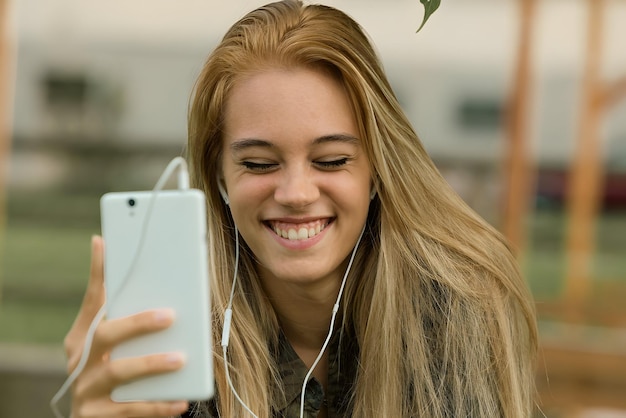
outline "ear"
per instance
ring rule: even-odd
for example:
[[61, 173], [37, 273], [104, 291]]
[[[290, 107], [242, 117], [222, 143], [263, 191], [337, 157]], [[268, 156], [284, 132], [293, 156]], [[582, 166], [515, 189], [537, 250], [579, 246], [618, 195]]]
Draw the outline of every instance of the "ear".
[[222, 179], [218, 179], [217, 183], [219, 192], [226, 205], [229, 205], [229, 202], [228, 195], [223, 185]]
[[375, 178], [371, 180], [370, 196], [369, 194], [370, 200], [370, 201], [374, 199], [377, 194], [378, 185], [379, 183], [377, 179]]

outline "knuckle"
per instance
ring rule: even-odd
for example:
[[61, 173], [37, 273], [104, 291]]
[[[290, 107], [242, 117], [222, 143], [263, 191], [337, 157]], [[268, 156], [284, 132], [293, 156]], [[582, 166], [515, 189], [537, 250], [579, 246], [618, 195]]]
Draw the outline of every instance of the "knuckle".
[[168, 405], [162, 405], [155, 414], [159, 416], [160, 417], [174, 418], [175, 417], [172, 413], [172, 407]]
[[160, 417], [171, 416], [171, 408], [168, 404], [160, 403], [156, 403], [158, 404], [153, 404], [150, 412], [152, 415]]
[[120, 415], [127, 416], [133, 413], [134, 412], [131, 404], [129, 403], [120, 403], [116, 405], [118, 406]]
[[73, 330], [69, 330], [71, 331], [65, 336], [63, 343], [65, 353], [68, 358], [72, 356], [74, 353], [76, 349], [76, 339], [74, 336]]
[[117, 365], [119, 363], [113, 362], [108, 362], [104, 367], [104, 372], [108, 379], [106, 379], [112, 381], [115, 385], [121, 382], [125, 379], [121, 370]]
[[[86, 396], [89, 392], [89, 384], [86, 383], [84, 379], [79, 379], [78, 378], [74, 384], [74, 386], [72, 392], [73, 398], [78, 401], [82, 399], [86, 398]], [[84, 407], [84, 404], [81, 405]]]
[[94, 416], [93, 413], [93, 409], [89, 405], [85, 403], [81, 403], [78, 407], [72, 409], [75, 409], [75, 414], [71, 414], [72, 418], [89, 418]]
[[87, 289], [85, 295], [85, 300], [88, 305], [94, 308], [98, 307], [102, 304], [104, 295], [104, 291], [103, 287], [99, 285], [95, 286], [91, 283], [95, 283], [94, 276], [95, 275], [91, 275], [90, 280], [90, 284]]
[[78, 364], [79, 360], [79, 359], [74, 356], [70, 356], [72, 357], [69, 357], [67, 362], [66, 365], [66, 370], [67, 374], [71, 374]]
[[144, 366], [147, 371], [162, 369], [163, 367], [163, 361], [161, 357], [162, 356], [149, 356], [144, 358]]
[[69, 375], [73, 371], [76, 366], [78, 362], [76, 359], [76, 357], [70, 354], [67, 355], [66, 367], [66, 371]]
[[80, 418], [87, 417], [86, 411], [86, 407], [82, 404], [72, 408], [72, 412], [71, 417], [74, 418]]
[[118, 415], [127, 417], [126, 416], [157, 417], [164, 416], [159, 411], [155, 404], [147, 402], [142, 403], [118, 403]]
[[97, 326], [96, 330], [93, 337], [93, 346], [107, 346], [110, 342], [110, 338], [108, 330], [108, 325], [107, 327], [104, 322]]

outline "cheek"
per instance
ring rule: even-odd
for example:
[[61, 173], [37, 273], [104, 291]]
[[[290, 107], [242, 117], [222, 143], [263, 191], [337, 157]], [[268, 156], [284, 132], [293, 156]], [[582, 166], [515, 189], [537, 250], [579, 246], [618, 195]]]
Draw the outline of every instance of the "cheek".
[[340, 182], [336, 182], [332, 184], [325, 190], [327, 195], [335, 204], [340, 211], [349, 213], [351, 218], [353, 214], [355, 219], [364, 217], [369, 210], [370, 198], [370, 188], [369, 181], [362, 183], [348, 182], [344, 183]]
[[238, 214], [248, 212], [257, 208], [264, 201], [271, 197], [273, 193], [273, 187], [270, 180], [262, 176], [257, 177], [252, 177], [245, 179], [239, 179], [234, 181], [229, 184], [229, 194], [231, 210], [234, 216], [238, 218]]
[[334, 178], [327, 182], [328, 187], [339, 200], [352, 202], [352, 204], [361, 204], [365, 201], [369, 201], [369, 197], [371, 189], [371, 181], [368, 170], [362, 169], [359, 172], [347, 174], [349, 175]]

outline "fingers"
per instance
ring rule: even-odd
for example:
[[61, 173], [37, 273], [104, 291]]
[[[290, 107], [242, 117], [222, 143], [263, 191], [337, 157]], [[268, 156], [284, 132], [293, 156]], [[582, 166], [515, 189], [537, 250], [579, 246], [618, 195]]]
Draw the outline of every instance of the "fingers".
[[69, 360], [68, 371], [71, 371], [77, 362], [81, 352], [86, 333], [97, 312], [103, 304], [105, 299], [103, 264], [103, 242], [101, 237], [97, 236], [93, 236], [91, 242], [91, 259], [90, 276], [87, 288], [78, 314], [72, 326], [65, 339], [64, 343], [67, 356]]
[[139, 358], [127, 358], [109, 362], [105, 376], [105, 383], [113, 387], [138, 378], [174, 371], [179, 369], [184, 365], [185, 359], [182, 353], [168, 353], [164, 354], [149, 355]]
[[73, 392], [73, 417], [77, 418], [98, 417], [163, 417], [181, 414], [188, 409], [188, 403], [183, 401], [171, 402], [115, 402], [110, 399], [110, 394], [113, 388], [119, 385], [139, 378], [179, 370], [184, 364], [184, 357], [179, 353], [166, 353], [134, 358], [128, 358], [102, 363], [90, 369], [75, 386]]
[[73, 417], [167, 417], [179, 414], [186, 410], [188, 403], [154, 402], [115, 403], [110, 398], [112, 390], [119, 385], [145, 377], [179, 370], [184, 365], [185, 359], [181, 353], [167, 353], [110, 360], [108, 351], [120, 343], [134, 337], [166, 328], [172, 324], [175, 313], [170, 309], [149, 311], [118, 319], [102, 321], [98, 326], [85, 368], [76, 381], [72, 390], [73, 408]]
[[94, 297], [97, 299], [95, 301], [99, 307], [104, 299], [103, 285], [104, 279], [104, 271], [103, 267], [104, 253], [104, 243], [101, 236], [92, 236], [91, 247], [92, 245], [90, 272], [90, 279], [88, 287], [88, 291], [93, 289], [94, 293], [87, 293], [85, 298]]
[[105, 298], [104, 283], [104, 270], [103, 266], [104, 254], [104, 244], [101, 236], [93, 236], [91, 242], [91, 254], [90, 275], [88, 285], [82, 303], [81, 310], [86, 324], [82, 324], [88, 327], [91, 320], [103, 303]]
[[88, 399], [103, 393], [110, 393], [113, 388], [120, 385], [136, 379], [178, 370], [183, 366], [185, 361], [184, 356], [180, 353], [164, 353], [131, 358], [125, 358], [102, 363], [96, 367], [92, 368], [77, 384], [75, 389], [74, 396], [81, 399]]
[[188, 409], [188, 404], [186, 401], [164, 402], [139, 402], [119, 403], [113, 402], [109, 399], [102, 398], [96, 402], [92, 402], [73, 409], [73, 413], [72, 417], [77, 418], [100, 417], [167, 417], [181, 414]]
[[188, 403], [185, 401], [177, 401], [177, 402], [133, 403], [119, 403], [115, 404], [115, 409], [119, 410], [118, 416], [131, 417], [159, 417], [183, 414], [188, 408]]
[[[140, 402], [118, 403], [112, 401], [110, 395], [113, 388], [127, 382], [141, 377], [170, 372], [180, 369], [184, 363], [184, 359], [178, 354], [156, 354], [143, 357], [122, 359], [112, 361], [108, 360], [110, 350], [120, 343], [134, 337], [161, 330], [170, 326], [174, 319], [174, 313], [171, 309], [144, 312], [124, 318], [103, 321], [98, 324], [90, 349], [88, 361], [72, 387], [72, 416], [76, 418], [90, 417], [167, 417], [183, 413], [188, 407], [187, 402]], [[104, 304], [105, 298], [103, 265], [104, 259], [104, 244], [101, 237], [93, 236], [91, 244], [91, 263], [89, 280], [79, 313], [65, 339], [65, 346], [68, 359], [68, 372], [72, 373], [80, 358], [88, 330], [97, 313]]]
[[99, 325], [94, 336], [91, 358], [99, 359], [109, 350], [120, 343], [135, 337], [162, 330], [167, 328], [174, 322], [174, 311], [170, 309], [160, 309], [140, 313], [126, 317], [104, 321]]

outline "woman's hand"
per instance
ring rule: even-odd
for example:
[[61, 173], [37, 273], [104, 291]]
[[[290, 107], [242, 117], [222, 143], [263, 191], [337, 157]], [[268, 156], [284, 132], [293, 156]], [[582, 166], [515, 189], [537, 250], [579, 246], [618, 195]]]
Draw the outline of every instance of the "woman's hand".
[[[169, 310], [146, 311], [129, 317], [112, 320], [104, 320], [98, 325], [85, 367], [74, 383], [72, 390], [72, 418], [95, 417], [163, 417], [181, 414], [188, 408], [187, 401], [173, 402], [129, 402], [119, 403], [111, 400], [111, 391], [118, 385], [140, 377], [177, 370], [182, 367], [184, 359], [177, 353], [149, 355], [144, 357], [110, 360], [109, 355], [111, 349], [122, 342], [137, 336], [165, 329], [171, 325], [174, 318], [173, 312]], [[78, 315], [65, 340], [65, 348], [68, 359], [68, 372], [71, 373], [76, 367], [82, 354], [83, 346], [89, 326], [105, 299], [103, 272], [103, 243], [101, 237], [92, 238], [91, 266], [89, 283]]]

